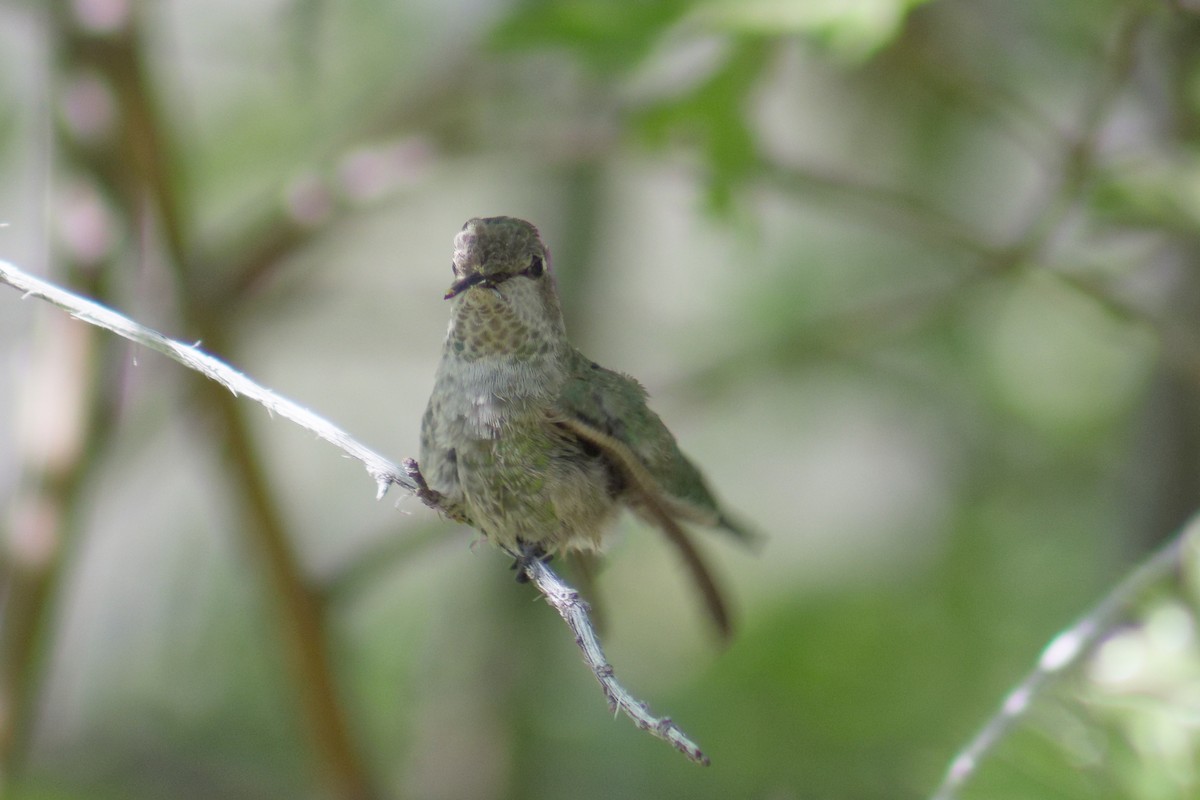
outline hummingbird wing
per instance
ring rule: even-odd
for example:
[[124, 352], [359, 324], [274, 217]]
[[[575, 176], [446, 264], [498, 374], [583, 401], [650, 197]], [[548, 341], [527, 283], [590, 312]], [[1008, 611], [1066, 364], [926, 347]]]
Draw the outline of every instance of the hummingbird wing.
[[729, 638], [732, 628], [724, 598], [702, 557], [681, 525], [679, 519], [725, 528], [744, 539], [750, 535], [726, 520], [696, 467], [687, 460], [663, 422], [646, 404], [646, 392], [635, 380], [595, 364], [577, 353], [578, 363], [560, 398], [560, 413], [553, 422], [604, 457], [620, 478], [634, 510], [660, 528], [681, 554], [722, 637]]
[[599, 366], [576, 351], [572, 378], [565, 385], [560, 398], [561, 409], [568, 415], [610, 436], [630, 450], [661, 491], [663, 502], [674, 516], [697, 524], [719, 528], [749, 545], [756, 543], [758, 535], [723, 512], [699, 470], [680, 450], [674, 437], [658, 415], [648, 407], [646, 390], [633, 378]]

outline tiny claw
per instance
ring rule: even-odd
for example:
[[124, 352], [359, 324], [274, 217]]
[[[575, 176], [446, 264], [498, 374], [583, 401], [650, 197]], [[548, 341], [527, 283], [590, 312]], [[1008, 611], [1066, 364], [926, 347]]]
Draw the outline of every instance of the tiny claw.
[[441, 493], [429, 487], [421, 472], [417, 460], [407, 457], [402, 463], [404, 471], [417, 487], [415, 493], [418, 498], [428, 506], [436, 510], [440, 510], [442, 506], [442, 497]]
[[516, 579], [517, 583], [529, 583], [529, 577], [527, 573], [527, 566], [534, 561], [539, 561], [546, 563], [553, 559], [553, 555], [549, 554], [539, 545], [534, 545], [519, 541], [519, 552], [515, 556], [510, 569], [517, 571]]
[[417, 460], [411, 458], [405, 458], [402, 462], [402, 467], [407, 475], [416, 483], [419, 488], [428, 488], [421, 472]]

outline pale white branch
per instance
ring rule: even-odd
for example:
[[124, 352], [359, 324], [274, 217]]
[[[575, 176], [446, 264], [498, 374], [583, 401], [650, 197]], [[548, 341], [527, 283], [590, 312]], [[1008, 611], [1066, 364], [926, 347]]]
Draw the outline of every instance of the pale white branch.
[[954, 758], [932, 800], [954, 800], [1000, 741], [1029, 708], [1044, 684], [1091, 652], [1106, 632], [1111, 630], [1120, 615], [1128, 613], [1133, 602], [1178, 566], [1185, 546], [1200, 535], [1200, 517], [1195, 517], [1177, 535], [1144, 561], [1083, 617], [1054, 637], [1046, 646], [1033, 669], [1004, 699], [999, 709]]
[[[403, 470], [381, 455], [361, 444], [344, 431], [321, 416], [263, 387], [215, 357], [200, 350], [198, 345], [187, 345], [171, 339], [102, 305], [25, 273], [10, 263], [0, 260], [0, 280], [29, 296], [44, 299], [82, 321], [108, 330], [124, 338], [163, 354], [219, 383], [234, 393], [256, 401], [270, 412], [289, 420], [329, 442], [363, 463], [377, 486], [380, 498], [393, 483], [419, 495], [423, 483], [417, 469]], [[614, 710], [620, 709], [640, 728], [669, 742], [694, 762], [707, 765], [710, 760], [669, 718], [652, 716], [646, 706], [631, 695], [617, 682], [611, 667], [605, 660], [598, 638], [587, 614], [587, 608], [577, 592], [539, 559], [522, 559], [526, 575], [563, 618], [571, 629], [589, 667], [593, 670]]]
[[522, 564], [526, 575], [557, 611], [574, 633], [576, 642], [587, 665], [591, 668], [608, 699], [611, 712], [619, 710], [631, 719], [637, 727], [671, 744], [693, 762], [707, 766], [711, 761], [689, 737], [668, 717], [654, 717], [644, 702], [636, 699], [616, 680], [613, 669], [607, 661], [588, 615], [588, 607], [577, 591], [563, 581], [542, 559], [517, 556]]
[[226, 387], [233, 393], [256, 401], [271, 413], [289, 420], [338, 447], [363, 464], [377, 486], [377, 497], [382, 497], [390, 485], [395, 484], [413, 492], [416, 488], [405, 473], [383, 456], [358, 442], [346, 432], [323, 417], [260, 385], [215, 357], [200, 350], [198, 344], [187, 345], [169, 338], [105, 306], [30, 275], [10, 263], [0, 260], [0, 280], [23, 292], [25, 296], [39, 297], [66, 311], [75, 318], [110, 331], [122, 337], [158, 352]]

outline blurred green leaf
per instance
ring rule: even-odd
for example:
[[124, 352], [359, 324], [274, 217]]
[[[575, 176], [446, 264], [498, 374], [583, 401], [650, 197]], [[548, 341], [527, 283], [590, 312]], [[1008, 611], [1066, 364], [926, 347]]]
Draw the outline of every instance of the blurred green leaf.
[[1161, 228], [1165, 226], [1177, 232], [1193, 235], [1200, 231], [1200, 152], [1180, 152], [1166, 158], [1117, 164], [1096, 174], [1094, 188], [1089, 198], [1096, 215], [1115, 224], [1141, 228]]
[[863, 61], [898, 37], [908, 12], [930, 0], [710, 0], [698, 6], [695, 15], [697, 19], [712, 26], [738, 32], [771, 35], [801, 34], [805, 36], [840, 59], [851, 61]]
[[493, 46], [505, 51], [523, 51], [550, 46], [567, 48], [593, 68], [606, 72], [625, 72], [635, 67], [657, 43], [664, 32], [680, 20], [693, 5], [694, 0], [640, 0], [636, 3], [617, 0], [523, 0], [493, 31], [491, 39]]
[[646, 143], [653, 148], [682, 147], [697, 150], [700, 154], [711, 206], [718, 211], [729, 211], [735, 187], [757, 168], [759, 156], [748, 107], [753, 88], [770, 62], [773, 50], [766, 39], [747, 37], [735, 41], [720, 66], [699, 85], [681, 95], [654, 104], [635, 113], [632, 122]]

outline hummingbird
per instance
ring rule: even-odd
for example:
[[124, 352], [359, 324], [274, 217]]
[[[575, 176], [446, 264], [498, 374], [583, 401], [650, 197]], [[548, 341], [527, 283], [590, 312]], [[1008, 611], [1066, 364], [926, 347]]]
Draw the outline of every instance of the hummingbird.
[[697, 467], [682, 452], [662, 419], [647, 406], [647, 391], [632, 377], [604, 368], [584, 355], [568, 341], [548, 248], [531, 222], [504, 216], [468, 219], [455, 238], [452, 265], [454, 279], [444, 298], [452, 302], [449, 325], [433, 390], [421, 422], [420, 466], [412, 465], [421, 499], [453, 520], [469, 525], [518, 560], [597, 550], [617, 514], [624, 508], [661, 530], [682, 555], [718, 631], [727, 638], [731, 631], [730, 616], [715, 580], [683, 527], [684, 522], [719, 528], [748, 543], [752, 534], [724, 513]]

